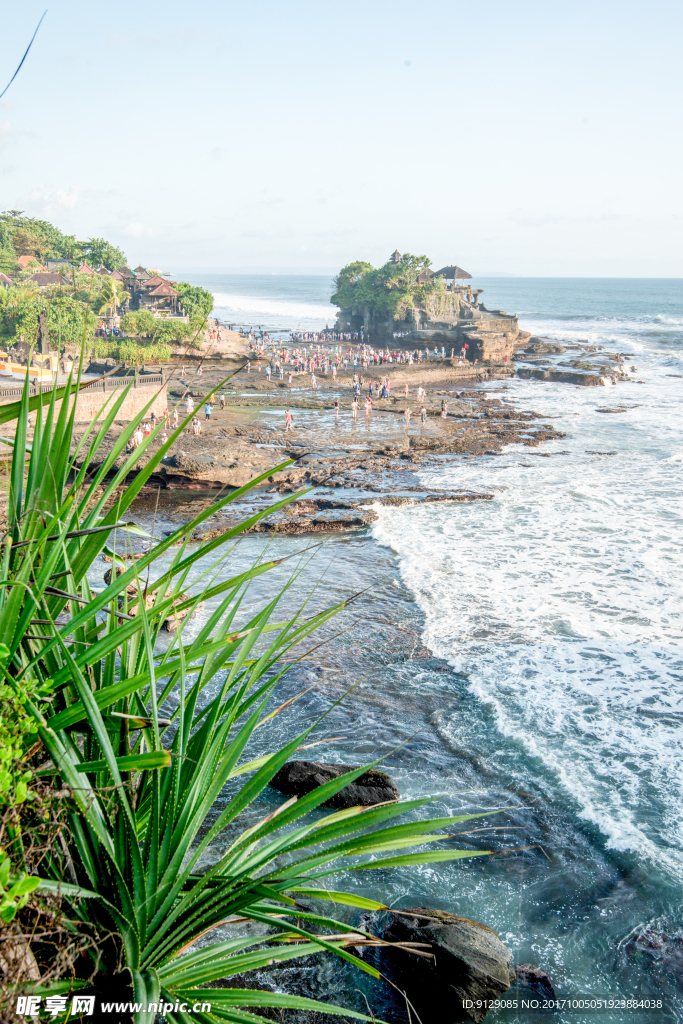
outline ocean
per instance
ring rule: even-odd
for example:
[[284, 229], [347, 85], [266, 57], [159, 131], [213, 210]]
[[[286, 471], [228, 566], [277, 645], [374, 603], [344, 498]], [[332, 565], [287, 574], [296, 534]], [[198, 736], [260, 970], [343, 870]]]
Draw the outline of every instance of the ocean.
[[[340, 726], [355, 729], [351, 739], [327, 750], [333, 760], [378, 756], [409, 736], [416, 738], [385, 761], [406, 794], [439, 793], [442, 807], [460, 807], [478, 792], [483, 806], [514, 808], [507, 833], [489, 835], [490, 849], [519, 845], [517, 853], [387, 875], [380, 883], [387, 902], [442, 907], [487, 923], [511, 946], [516, 962], [532, 962], [547, 971], [562, 996], [661, 997], [673, 1002], [660, 1016], [637, 1008], [600, 1014], [602, 1022], [683, 1020], [679, 983], [683, 972], [683, 712], [681, 495], [683, 480], [683, 280], [475, 279], [487, 306], [519, 314], [521, 328], [552, 339], [584, 342], [626, 354], [634, 382], [596, 389], [530, 380], [497, 381], [486, 389], [540, 414], [566, 436], [533, 449], [512, 445], [498, 455], [449, 459], [419, 471], [424, 486], [493, 492], [494, 502], [380, 510], [380, 518], [366, 534], [330, 541], [325, 554], [341, 592], [371, 584], [364, 607], [372, 635], [358, 626], [336, 653], [345, 672], [371, 657], [373, 686], [355, 695]], [[328, 276], [190, 275], [189, 279], [214, 291], [218, 317], [236, 323], [314, 331], [334, 322]], [[496, 1010], [487, 1021], [537, 1020], [515, 1010]], [[559, 1011], [553, 1019], [575, 1023], [593, 1017]], [[242, 552], [256, 552], [258, 543], [249, 539]], [[375, 877], [362, 891], [378, 892]]]

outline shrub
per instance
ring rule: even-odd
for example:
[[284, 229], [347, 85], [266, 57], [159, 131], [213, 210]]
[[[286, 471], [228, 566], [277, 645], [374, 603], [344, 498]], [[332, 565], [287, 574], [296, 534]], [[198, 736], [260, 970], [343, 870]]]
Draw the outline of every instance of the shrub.
[[[0, 665], [6, 686], [25, 708], [35, 732], [22, 734], [24, 757], [38, 759], [42, 777], [70, 793], [71, 824], [36, 873], [19, 835], [4, 845], [12, 866], [0, 872], [5, 887], [39, 877], [38, 892], [60, 894], [70, 926], [98, 939], [73, 965], [71, 986], [101, 993], [117, 987], [117, 997], [145, 1004], [209, 1001], [212, 1013], [198, 1018], [172, 1008], [163, 1012], [170, 1024], [253, 1020], [248, 1008], [270, 1006], [330, 1011], [328, 1004], [283, 994], [225, 986], [225, 979], [277, 962], [330, 951], [377, 978], [380, 972], [349, 949], [378, 942], [370, 933], [302, 905], [302, 896], [357, 908], [384, 910], [384, 904], [327, 888], [318, 881], [348, 865], [354, 872], [457, 859], [475, 852], [441, 847], [406, 855], [404, 849], [451, 839], [437, 831], [465, 819], [454, 817], [387, 824], [404, 813], [424, 807], [425, 799], [311, 815], [370, 766], [356, 768], [256, 822], [249, 809], [282, 765], [306, 742], [316, 723], [266, 754], [251, 750], [254, 731], [288, 706], [266, 713], [269, 697], [308, 637], [345, 604], [329, 605], [311, 616], [305, 599], [291, 618], [278, 613], [282, 589], [238, 624], [248, 583], [280, 563], [272, 560], [233, 570], [223, 553], [243, 530], [300, 495], [285, 497], [202, 545], [188, 544], [195, 530], [249, 488], [223, 496], [130, 563], [119, 559], [123, 539], [134, 529], [124, 517], [190, 419], [163, 445], [158, 445], [161, 424], [127, 457], [124, 450], [138, 424], [130, 423], [111, 444], [102, 444], [128, 393], [122, 387], [86, 434], [93, 443], [75, 445], [72, 385], [52, 392], [47, 410], [40, 395], [29, 400], [28, 381], [21, 402], [0, 408], [0, 423], [16, 422], [10, 485], [3, 576], [0, 580], [0, 633], [8, 651]], [[268, 934], [220, 941], [214, 929], [232, 917], [268, 926]], [[104, 550], [120, 569], [102, 591], [90, 587], [93, 568]], [[212, 602], [205, 620], [190, 636], [184, 627], [201, 601]], [[221, 835], [222, 851], [209, 867], [201, 867], [202, 854]], [[160, 630], [167, 617], [175, 618], [178, 630], [161, 644]], [[290, 463], [268, 469], [248, 486], [256, 486]], [[214, 565], [198, 573], [198, 562], [211, 554]], [[146, 1010], [133, 1014], [137, 1024], [152, 1021]], [[29, 412], [38, 418], [28, 445]], [[348, 1009], [346, 1017], [371, 1019]]]

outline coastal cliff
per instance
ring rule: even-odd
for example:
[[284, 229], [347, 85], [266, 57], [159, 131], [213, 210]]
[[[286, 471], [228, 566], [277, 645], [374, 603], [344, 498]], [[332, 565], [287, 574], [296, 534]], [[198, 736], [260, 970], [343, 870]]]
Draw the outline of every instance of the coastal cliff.
[[457, 266], [450, 266], [434, 272], [430, 269], [428, 257], [395, 253], [386, 264], [378, 269], [360, 261], [343, 268], [336, 280], [337, 290], [330, 300], [340, 307], [335, 327], [340, 331], [363, 331], [372, 344], [390, 344], [394, 347], [409, 347], [433, 344], [458, 351], [468, 345], [468, 358], [483, 362], [506, 363], [529, 336], [520, 331], [517, 316], [503, 311], [488, 310], [480, 300], [482, 290], [457, 282], [471, 280], [471, 275]]

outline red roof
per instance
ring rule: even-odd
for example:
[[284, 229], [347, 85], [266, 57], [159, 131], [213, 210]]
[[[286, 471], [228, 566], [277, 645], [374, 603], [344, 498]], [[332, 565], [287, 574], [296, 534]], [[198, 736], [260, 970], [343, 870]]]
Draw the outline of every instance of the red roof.
[[90, 268], [87, 263], [83, 263], [78, 269], [78, 273], [83, 273], [88, 274], [95, 275], [95, 271]]
[[23, 268], [21, 269], [26, 269], [31, 263], [35, 263], [41, 267], [40, 261], [36, 259], [36, 257], [29, 255], [23, 255], [18, 258], [17, 263]]
[[163, 282], [149, 292], [150, 295], [159, 297], [164, 296], [177, 296], [179, 293], [166, 281], [161, 281]]

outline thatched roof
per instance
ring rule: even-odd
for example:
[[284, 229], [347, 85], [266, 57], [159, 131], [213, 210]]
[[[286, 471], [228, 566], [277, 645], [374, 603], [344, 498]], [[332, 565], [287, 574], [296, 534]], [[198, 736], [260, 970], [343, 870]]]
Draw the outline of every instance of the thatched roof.
[[401, 255], [397, 249], [392, 253], [392, 254], [390, 258], [390, 262], [394, 263], [398, 263], [400, 261]]
[[460, 279], [464, 280], [468, 279], [472, 279], [472, 275], [457, 266], [448, 266], [436, 271], [436, 276], [442, 276], [448, 279]]

